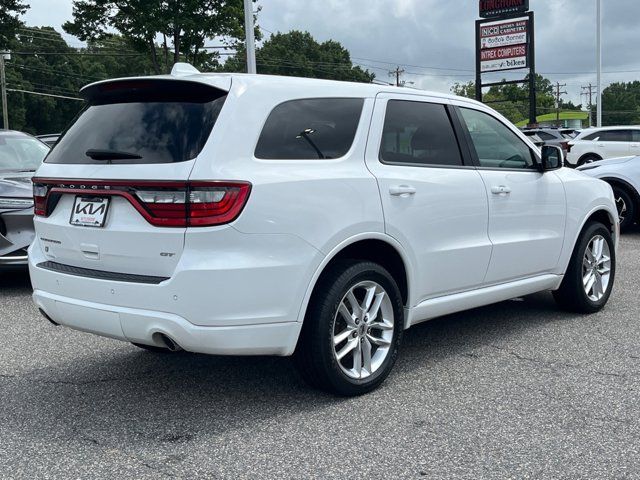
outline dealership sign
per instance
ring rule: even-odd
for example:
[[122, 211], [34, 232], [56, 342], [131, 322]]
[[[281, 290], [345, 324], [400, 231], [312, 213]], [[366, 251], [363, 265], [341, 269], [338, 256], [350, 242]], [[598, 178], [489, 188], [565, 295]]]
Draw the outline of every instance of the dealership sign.
[[502, 16], [517, 13], [525, 12], [529, 10], [529, 0], [479, 0], [479, 15], [483, 18], [489, 18]]
[[527, 18], [482, 24], [480, 28], [480, 49], [503, 47], [527, 43], [528, 23]]

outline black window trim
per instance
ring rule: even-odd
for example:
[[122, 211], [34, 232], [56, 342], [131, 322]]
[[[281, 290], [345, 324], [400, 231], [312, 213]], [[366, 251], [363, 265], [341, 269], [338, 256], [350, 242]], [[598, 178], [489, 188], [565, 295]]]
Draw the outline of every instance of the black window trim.
[[[284, 162], [288, 163], [297, 162], [330, 162], [341, 161], [351, 156], [353, 150], [357, 143], [364, 116], [366, 103], [372, 97], [364, 96], [314, 96], [310, 97], [290, 98], [281, 102], [271, 106], [260, 127], [252, 149], [252, 156], [254, 161], [265, 162]], [[339, 157], [334, 158], [294, 159], [286, 159], [282, 158], [276, 159], [261, 158], [256, 155], [256, 151], [263, 131], [270, 117], [274, 110], [284, 104], [296, 101], [315, 100], [342, 100], [345, 99], [357, 99], [362, 100], [362, 106], [356, 130], [351, 144], [345, 154]]]
[[[469, 131], [465, 126], [460, 109], [465, 108], [487, 114], [504, 126], [506, 128], [512, 131], [517, 138], [519, 138], [517, 134], [507, 125], [495, 116], [481, 109], [475, 108], [472, 106], [466, 106], [452, 105], [453, 109], [462, 128], [467, 150], [469, 150], [469, 154], [472, 159], [474, 167], [478, 170], [495, 171], [504, 171], [541, 174], [542, 172], [536, 168], [529, 169], [517, 168], [487, 167], [481, 165], [474, 148], [473, 148], [473, 142]], [[529, 150], [535, 165], [536, 161], [539, 162], [540, 158], [532, 148], [523, 141]]]
[[[415, 98], [391, 97], [385, 99], [384, 112], [382, 123], [382, 129], [380, 133], [380, 138], [377, 149], [378, 153], [378, 161], [382, 164], [390, 166], [410, 167], [421, 168], [454, 169], [464, 169], [468, 170], [476, 168], [468, 151], [468, 147], [465, 142], [461, 140], [462, 128], [457, 117], [452, 110], [452, 105], [447, 103], [434, 101], [430, 99], [425, 99], [416, 96]], [[441, 105], [444, 107], [452, 127], [463, 165], [445, 165], [397, 162], [391, 162], [385, 161], [382, 157], [382, 145], [384, 130], [384, 122], [386, 118], [388, 104], [392, 101], [403, 101]]]

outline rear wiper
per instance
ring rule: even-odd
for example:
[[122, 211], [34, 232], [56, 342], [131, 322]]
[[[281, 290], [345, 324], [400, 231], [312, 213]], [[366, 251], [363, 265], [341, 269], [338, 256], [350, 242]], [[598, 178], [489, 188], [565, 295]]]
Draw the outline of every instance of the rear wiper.
[[113, 150], [89, 149], [84, 154], [95, 160], [106, 160], [129, 159], [139, 159], [144, 158], [139, 155], [126, 152], [119, 151]]

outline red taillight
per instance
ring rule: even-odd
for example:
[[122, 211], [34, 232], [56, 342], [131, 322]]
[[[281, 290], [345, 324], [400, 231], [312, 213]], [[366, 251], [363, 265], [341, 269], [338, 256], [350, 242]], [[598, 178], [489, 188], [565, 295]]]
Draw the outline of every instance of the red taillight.
[[572, 145], [567, 141], [568, 142], [561, 142], [561, 148], [567, 152], [568, 154], [571, 150]]
[[121, 181], [65, 180], [42, 179], [36, 178], [34, 184], [35, 215], [47, 216], [52, 207], [50, 201], [54, 196], [57, 201], [61, 194], [80, 194], [90, 196], [120, 196], [126, 198], [151, 225], [167, 227], [214, 226], [231, 222], [237, 218], [246, 204], [252, 186], [246, 182], [235, 182], [217, 181], [205, 182]]
[[48, 191], [48, 185], [43, 185], [33, 184], [34, 210], [35, 216], [47, 216], [46, 208]]

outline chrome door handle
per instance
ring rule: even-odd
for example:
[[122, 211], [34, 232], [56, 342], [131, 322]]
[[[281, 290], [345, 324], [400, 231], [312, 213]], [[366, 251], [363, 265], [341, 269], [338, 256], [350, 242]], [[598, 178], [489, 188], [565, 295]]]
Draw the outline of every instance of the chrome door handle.
[[400, 196], [405, 197], [410, 195], [414, 195], [416, 193], [416, 189], [414, 187], [407, 185], [399, 185], [397, 186], [390, 186], [389, 191], [390, 195], [395, 196]]
[[491, 190], [492, 194], [499, 195], [505, 195], [511, 193], [511, 191], [510, 187], [502, 185], [498, 186], [495, 186], [491, 187]]

